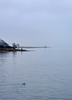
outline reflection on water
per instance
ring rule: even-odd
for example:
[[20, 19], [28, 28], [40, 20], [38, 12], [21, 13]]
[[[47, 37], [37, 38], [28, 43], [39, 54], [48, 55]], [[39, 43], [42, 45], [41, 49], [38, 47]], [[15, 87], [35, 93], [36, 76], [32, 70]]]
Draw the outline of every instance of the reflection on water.
[[0, 63], [1, 63], [7, 58], [5, 57], [9, 54], [6, 52], [4, 53], [0, 53]]
[[[42, 49], [36, 49], [36, 52], [23, 52], [22, 54], [19, 52], [12, 52], [0, 53], [0, 100], [35, 100], [72, 100], [72, 60], [71, 62], [72, 56], [71, 49], [46, 49], [48, 50]], [[22, 83], [26, 83], [26, 85], [22, 85]]]
[[13, 56], [16, 56], [17, 52], [12, 52]]
[[6, 57], [8, 53], [0, 53], [0, 85], [2, 86], [3, 83], [5, 83], [6, 71], [5, 62], [6, 64]]
[[6, 79], [8, 76], [9, 71], [8, 73], [9, 69], [8, 67], [11, 65], [8, 63], [10, 59], [10, 56], [13, 56], [11, 55], [16, 56], [16, 53], [14, 52], [3, 52], [5, 53], [0, 53], [0, 85], [8, 83], [6, 81]]

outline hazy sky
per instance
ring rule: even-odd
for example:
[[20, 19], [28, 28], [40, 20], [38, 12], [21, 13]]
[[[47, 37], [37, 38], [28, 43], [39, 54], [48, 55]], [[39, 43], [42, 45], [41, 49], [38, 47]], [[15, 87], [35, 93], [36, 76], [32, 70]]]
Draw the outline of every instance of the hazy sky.
[[22, 45], [29, 46], [29, 45], [34, 46], [40, 46], [45, 45], [49, 46], [66, 45], [64, 46], [72, 45], [72, 0], [0, 0], [0, 38], [4, 39], [4, 40], [10, 44], [14, 42]]

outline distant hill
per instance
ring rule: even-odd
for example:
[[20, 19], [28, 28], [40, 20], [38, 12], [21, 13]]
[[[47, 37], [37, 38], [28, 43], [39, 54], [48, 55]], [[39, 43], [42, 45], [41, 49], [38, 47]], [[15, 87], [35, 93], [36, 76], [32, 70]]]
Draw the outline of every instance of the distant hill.
[[11, 48], [11, 46], [9, 46], [9, 44], [4, 41], [5, 40], [0, 39], [0, 48]]

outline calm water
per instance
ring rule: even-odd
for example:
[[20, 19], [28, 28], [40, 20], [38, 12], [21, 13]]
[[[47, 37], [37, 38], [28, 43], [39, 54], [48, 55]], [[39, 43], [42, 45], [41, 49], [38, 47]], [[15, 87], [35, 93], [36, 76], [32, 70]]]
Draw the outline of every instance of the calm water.
[[[5, 53], [0, 53], [0, 100], [72, 100], [72, 48], [51, 48], [49, 49], [37, 49], [33, 52], [22, 52], [24, 53], [19, 52], [15, 53], [11, 52]], [[21, 84], [24, 82], [27, 84], [25, 86]]]

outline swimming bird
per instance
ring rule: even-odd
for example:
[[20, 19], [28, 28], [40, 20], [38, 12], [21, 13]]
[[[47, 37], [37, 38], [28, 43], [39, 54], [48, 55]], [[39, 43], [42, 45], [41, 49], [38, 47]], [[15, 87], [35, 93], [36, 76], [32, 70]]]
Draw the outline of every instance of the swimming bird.
[[22, 83], [22, 85], [26, 85], [26, 83]]

